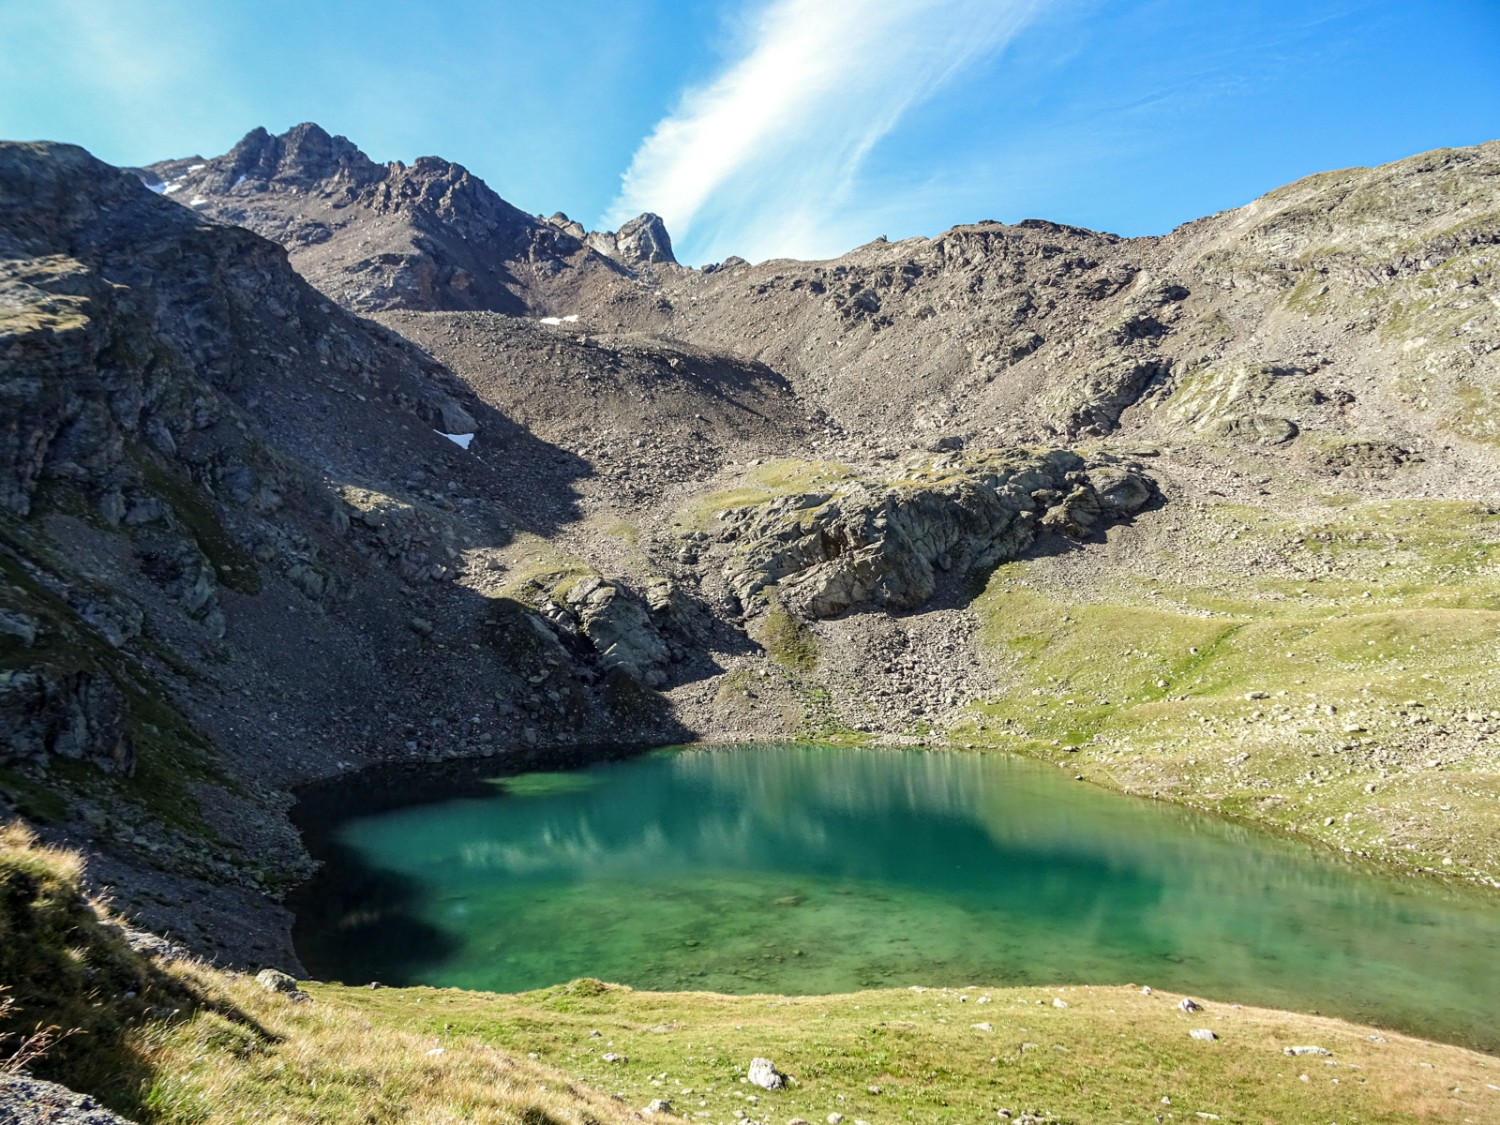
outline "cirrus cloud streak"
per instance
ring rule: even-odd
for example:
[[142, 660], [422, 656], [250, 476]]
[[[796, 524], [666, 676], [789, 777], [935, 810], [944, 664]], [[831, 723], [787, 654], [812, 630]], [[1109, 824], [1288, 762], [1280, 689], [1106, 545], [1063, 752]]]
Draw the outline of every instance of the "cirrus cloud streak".
[[710, 83], [685, 92], [676, 110], [659, 122], [635, 153], [604, 223], [612, 227], [645, 210], [658, 212], [692, 261], [737, 253], [747, 257], [786, 256], [813, 257], [841, 251], [861, 225], [859, 213], [848, 210], [868, 155], [913, 107], [932, 97], [961, 73], [1002, 49], [1040, 11], [1040, 0], [771, 0], [747, 22], [747, 49]]

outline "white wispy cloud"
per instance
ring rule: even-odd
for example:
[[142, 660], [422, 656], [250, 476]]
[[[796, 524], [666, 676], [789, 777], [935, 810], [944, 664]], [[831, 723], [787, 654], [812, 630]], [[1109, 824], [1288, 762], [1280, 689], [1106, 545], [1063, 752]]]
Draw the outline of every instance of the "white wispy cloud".
[[612, 227], [647, 209], [661, 214], [679, 245], [688, 248], [692, 260], [711, 260], [734, 252], [753, 259], [771, 256], [819, 257], [849, 249], [846, 240], [861, 223], [847, 208], [868, 155], [910, 109], [934, 95], [967, 68], [999, 51], [1040, 11], [1042, 0], [770, 0], [747, 22], [747, 49], [713, 81], [685, 93], [677, 109], [661, 121], [636, 151], [604, 222]]

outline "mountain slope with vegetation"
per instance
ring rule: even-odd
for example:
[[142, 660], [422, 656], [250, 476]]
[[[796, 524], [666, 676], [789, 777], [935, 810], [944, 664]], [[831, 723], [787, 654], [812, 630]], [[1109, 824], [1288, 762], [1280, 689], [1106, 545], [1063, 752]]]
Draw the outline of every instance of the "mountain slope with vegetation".
[[[120, 172], [67, 145], [0, 145], [0, 723], [0, 811], [89, 854], [88, 875], [134, 923], [237, 966], [298, 968], [282, 897], [310, 866], [286, 815], [295, 786], [378, 762], [491, 755], [510, 767], [568, 765], [638, 745], [788, 736], [880, 744], [940, 743], [1031, 754], [1105, 786], [1220, 811], [1426, 875], [1500, 887], [1496, 533], [1500, 526], [1500, 142], [1312, 177], [1159, 238], [1129, 239], [1037, 221], [964, 225], [930, 239], [879, 240], [832, 261], [680, 265], [654, 215], [610, 233], [522, 213], [449, 161], [375, 165], [349, 141], [305, 124], [278, 138], [257, 129], [230, 153]], [[451, 1002], [524, 1027], [664, 1006], [659, 1023], [749, 1019], [769, 1002], [599, 994]], [[317, 990], [314, 1011], [385, 1028], [417, 997]], [[1068, 1081], [1034, 1105], [1088, 1120], [1103, 1112]], [[814, 1049], [888, 1056], [853, 1023]], [[211, 1081], [189, 1064], [183, 1031], [159, 1031], [183, 1083]], [[914, 998], [869, 999], [942, 1038]], [[573, 1066], [544, 1034], [503, 1044]], [[319, 1051], [347, 1032], [297, 1009]], [[775, 1034], [792, 1043], [816, 1002], [795, 1002]], [[545, 1114], [608, 1121], [588, 1096]], [[172, 1121], [189, 1110], [116, 1100], [126, 1111]], [[1401, 1119], [1395, 1092], [1361, 1110], [1370, 1120]], [[284, 1056], [254, 1048], [230, 1084]], [[217, 1094], [183, 1088], [183, 1103], [217, 1114]], [[954, 1089], [985, 1090], [977, 1054]], [[1186, 1067], [1176, 1044], [1151, 1065]], [[1139, 1003], [1100, 989], [1092, 1005]]]

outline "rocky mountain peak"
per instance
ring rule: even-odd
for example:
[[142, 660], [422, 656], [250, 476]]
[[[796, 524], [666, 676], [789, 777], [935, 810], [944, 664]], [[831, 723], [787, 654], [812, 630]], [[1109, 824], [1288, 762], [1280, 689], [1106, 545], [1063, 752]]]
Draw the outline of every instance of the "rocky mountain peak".
[[276, 137], [263, 128], [252, 130], [228, 154], [208, 159], [193, 157], [160, 162], [135, 172], [152, 190], [221, 222], [245, 227], [287, 247], [298, 270], [336, 300], [352, 308], [484, 309], [517, 314], [531, 307], [550, 312], [549, 295], [531, 292], [562, 271], [562, 262], [592, 256], [604, 270], [615, 272], [574, 240], [512, 206], [465, 167], [437, 156], [423, 156], [410, 163], [377, 164], [345, 137], [334, 135], [315, 123], [303, 123]]
[[383, 170], [347, 138], [330, 134], [316, 123], [301, 123], [278, 137], [259, 127], [249, 133], [225, 156], [214, 162], [229, 178], [230, 184], [247, 180], [277, 181], [304, 187], [332, 179], [341, 179], [366, 182], [379, 178]]
[[560, 212], [549, 220], [532, 216], [511, 205], [468, 168], [438, 156], [422, 156], [409, 163], [376, 163], [348, 139], [307, 121], [278, 136], [256, 127], [224, 156], [168, 159], [133, 171], [152, 190], [218, 221], [246, 227], [286, 247], [296, 268], [316, 286], [347, 307], [368, 311], [393, 308], [496, 311], [511, 314], [572, 314], [580, 306], [605, 302], [638, 284], [641, 267], [677, 264], [663, 219], [649, 212], [627, 222], [619, 232], [590, 233]]
[[669, 234], [661, 217], [654, 213], [646, 212], [622, 225], [616, 236], [620, 256], [628, 262], [639, 263], [676, 263]]
[[[666, 227], [660, 216], [647, 212], [623, 224], [618, 231], [589, 232], [585, 237], [586, 244], [599, 253], [633, 270], [656, 264], [677, 264]], [[570, 232], [579, 225], [560, 213], [550, 221], [555, 227]]]
[[519, 239], [537, 225], [532, 218], [503, 199], [482, 180], [463, 166], [436, 156], [418, 157], [410, 166], [393, 165], [384, 171], [383, 181], [371, 195], [369, 205], [378, 212], [408, 211], [416, 225], [433, 228], [435, 234], [446, 232], [467, 239]]

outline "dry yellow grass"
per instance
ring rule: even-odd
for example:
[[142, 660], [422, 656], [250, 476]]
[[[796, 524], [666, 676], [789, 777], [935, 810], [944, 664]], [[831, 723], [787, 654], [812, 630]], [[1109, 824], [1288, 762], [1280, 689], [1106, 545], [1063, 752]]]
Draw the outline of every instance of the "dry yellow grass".
[[155, 1076], [142, 1101], [152, 1120], [179, 1122], [263, 1122], [275, 1125], [313, 1122], [410, 1123], [422, 1125], [456, 1121], [534, 1125], [606, 1125], [634, 1117], [629, 1107], [528, 1058], [514, 1056], [476, 1038], [444, 1039], [373, 1018], [354, 1006], [323, 1000], [302, 1004], [265, 992], [249, 980], [219, 982], [241, 1012], [251, 1014], [261, 1033], [211, 1012], [201, 1012], [185, 1023], [144, 1028], [139, 1045]]
[[[735, 1109], [753, 1122], [820, 1121], [836, 1111], [852, 1121], [972, 1122], [1031, 1111], [1062, 1122], [1152, 1122], [1158, 1114], [1176, 1121], [1273, 1122], [1500, 1122], [1500, 1062], [1490, 1056], [1334, 1020], [1203, 1000], [1203, 1011], [1181, 1013], [1176, 995], [1145, 995], [1134, 987], [892, 990], [799, 998], [642, 992], [582, 982], [518, 996], [486, 996], [451, 989], [365, 990], [313, 987], [319, 1003], [362, 1011], [376, 1025], [428, 1030], [434, 1044], [491, 1044], [514, 1055], [526, 1054], [639, 1107], [652, 1098], [669, 1098], [679, 1115], [698, 1121], [736, 1122]], [[785, 1091], [763, 1092], [744, 1083], [744, 1067], [756, 1055], [768, 1056], [794, 1080]], [[1294, 1058], [1284, 1048], [1319, 1045], [1332, 1055]], [[1192, 1029], [1212, 1029], [1218, 1040], [1193, 1040]]]
[[0, 825], [0, 1068], [32, 1039], [36, 1029], [57, 1026], [64, 1040], [29, 1062], [32, 1072], [91, 1094], [108, 1106], [141, 1122], [518, 1122], [527, 1125], [608, 1125], [631, 1116], [625, 1106], [528, 1059], [516, 1058], [480, 1041], [439, 1045], [404, 1019], [378, 1020], [347, 1004], [295, 1002], [242, 976], [186, 959], [162, 963], [130, 950], [120, 926], [103, 907], [82, 897], [83, 858], [70, 851], [43, 845], [21, 824]]

